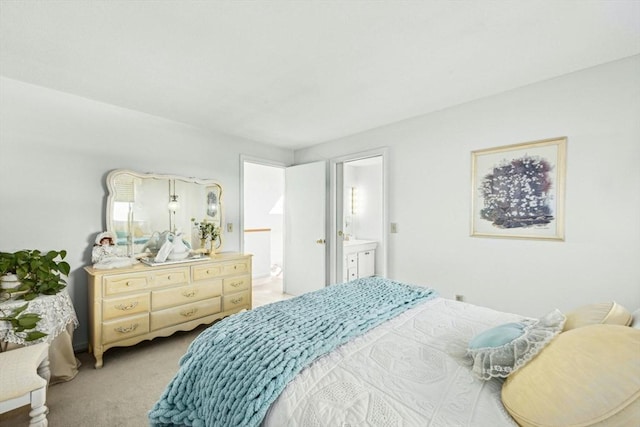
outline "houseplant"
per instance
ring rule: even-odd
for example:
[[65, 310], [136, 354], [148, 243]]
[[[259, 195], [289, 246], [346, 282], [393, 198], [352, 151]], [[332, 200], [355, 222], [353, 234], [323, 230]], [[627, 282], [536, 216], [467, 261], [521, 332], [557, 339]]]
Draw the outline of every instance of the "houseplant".
[[[60, 275], [68, 276], [71, 267], [67, 262], [63, 261], [66, 256], [66, 250], [43, 252], [36, 250], [22, 250], [13, 253], [5, 252], [0, 252], [0, 284], [2, 288], [0, 295], [0, 303], [3, 299], [16, 298], [21, 298], [27, 301], [34, 299], [40, 294], [49, 295], [54, 295], [66, 286], [66, 282]], [[0, 310], [0, 321], [9, 322], [14, 333], [24, 336], [25, 341], [34, 341], [47, 335], [35, 329], [41, 318], [40, 314], [25, 312], [29, 304], [25, 304], [10, 310]]]
[[[20, 293], [17, 298], [21, 298], [28, 301], [33, 299], [42, 294], [47, 295], [54, 295], [66, 286], [66, 281], [61, 277], [69, 275], [70, 266], [64, 259], [66, 255], [66, 250], [42, 252], [38, 250], [22, 250], [13, 253], [5, 252], [0, 252], [0, 281], [15, 280], [19, 281], [10, 289], [4, 289], [9, 293]], [[10, 276], [15, 274], [15, 278]]]
[[201, 242], [200, 247], [207, 249], [207, 252], [213, 252], [215, 249], [215, 242], [219, 239], [220, 235], [220, 228], [215, 226], [215, 224], [206, 220], [206, 219], [201, 222], [195, 222], [195, 218], [191, 219], [197, 229], [199, 237]]

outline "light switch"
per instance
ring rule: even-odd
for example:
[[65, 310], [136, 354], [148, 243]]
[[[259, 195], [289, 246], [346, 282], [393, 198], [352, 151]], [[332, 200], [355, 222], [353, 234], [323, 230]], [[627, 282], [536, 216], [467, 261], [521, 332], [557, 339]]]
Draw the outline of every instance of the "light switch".
[[398, 230], [397, 223], [391, 223], [390, 226], [390, 232], [393, 233], [398, 233]]
[[227, 232], [233, 232], [233, 223], [227, 223], [226, 230], [227, 228]]

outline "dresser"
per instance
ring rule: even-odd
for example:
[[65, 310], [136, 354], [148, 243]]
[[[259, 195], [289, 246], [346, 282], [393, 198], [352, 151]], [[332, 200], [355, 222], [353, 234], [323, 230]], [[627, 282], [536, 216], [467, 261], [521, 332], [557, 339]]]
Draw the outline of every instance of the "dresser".
[[170, 335], [177, 331], [185, 331], [252, 307], [251, 282], [251, 255], [232, 253], [220, 253], [204, 260], [158, 266], [137, 265], [130, 268], [104, 270], [87, 267], [88, 281], [90, 349], [96, 359], [95, 368], [103, 366], [103, 353], [110, 348], [134, 345], [142, 341]]

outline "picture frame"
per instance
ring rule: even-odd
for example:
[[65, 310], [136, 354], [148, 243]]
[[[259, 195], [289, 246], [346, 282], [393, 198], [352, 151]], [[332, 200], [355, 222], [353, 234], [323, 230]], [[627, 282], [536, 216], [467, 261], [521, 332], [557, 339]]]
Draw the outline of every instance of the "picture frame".
[[564, 241], [564, 211], [567, 137], [554, 138], [472, 151], [471, 182], [471, 236], [478, 237], [551, 240]]

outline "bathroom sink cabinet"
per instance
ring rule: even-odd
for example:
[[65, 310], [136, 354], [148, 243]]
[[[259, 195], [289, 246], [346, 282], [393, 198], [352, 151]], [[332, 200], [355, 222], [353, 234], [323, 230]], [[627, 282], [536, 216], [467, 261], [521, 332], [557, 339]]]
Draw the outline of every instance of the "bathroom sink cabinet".
[[343, 281], [349, 281], [375, 275], [375, 250], [377, 246], [377, 242], [364, 240], [353, 240], [349, 241], [345, 241], [343, 247], [344, 262], [343, 271]]

